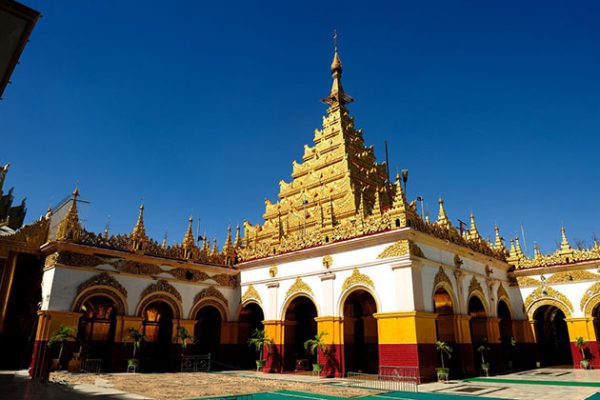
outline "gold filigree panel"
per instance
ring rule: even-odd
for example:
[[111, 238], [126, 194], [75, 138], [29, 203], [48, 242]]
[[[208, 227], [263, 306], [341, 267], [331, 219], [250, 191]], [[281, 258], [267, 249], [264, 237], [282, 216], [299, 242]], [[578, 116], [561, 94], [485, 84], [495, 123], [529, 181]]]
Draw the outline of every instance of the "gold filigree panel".
[[217, 289], [213, 286], [204, 289], [197, 294], [194, 298], [194, 304], [198, 303], [202, 300], [208, 298], [215, 298], [219, 300], [225, 304], [228, 305], [228, 301], [222, 293]]
[[258, 302], [260, 304], [262, 304], [260, 295], [253, 285], [249, 285], [247, 289], [242, 296], [241, 300], [243, 304], [244, 303], [249, 300], [254, 300]]
[[600, 277], [600, 275], [584, 270], [575, 270], [573, 271], [565, 271], [557, 272], [553, 274], [547, 279], [546, 283], [562, 283], [575, 281], [594, 280], [598, 280]]
[[423, 258], [425, 257], [421, 249], [415, 244], [409, 240], [401, 240], [384, 249], [384, 251], [378, 255], [377, 259], [381, 259], [393, 257], [397, 257], [409, 255], [412, 255]]
[[584, 313], [584, 315], [588, 316], [592, 314], [592, 312], [595, 307], [600, 301], [600, 282], [596, 282], [587, 289], [582, 297], [580, 304], [580, 308]]
[[434, 290], [439, 284], [443, 283], [447, 284], [451, 288], [453, 287], [452, 282], [449, 277], [441, 266], [440, 266], [434, 278], [433, 285]]
[[570, 317], [573, 311], [573, 306], [569, 299], [562, 293], [557, 290], [550, 287], [544, 287], [540, 286], [533, 291], [525, 300], [524, 305], [531, 319], [535, 310], [533, 307], [534, 304], [538, 304], [538, 307], [542, 305], [554, 305], [563, 311], [566, 317]]
[[508, 293], [504, 287], [502, 283], [501, 283], [498, 288], [497, 290], [496, 297], [498, 300], [502, 298], [506, 298], [508, 301], [510, 298], [508, 294]]
[[520, 287], [537, 286], [541, 284], [541, 281], [535, 279], [528, 276], [519, 276], [517, 277], [516, 278], [517, 282]]
[[298, 293], [306, 293], [312, 295], [314, 295], [314, 293], [310, 286], [303, 281], [300, 277], [297, 277], [293, 284], [291, 286], [286, 293], [286, 298]]
[[364, 285], [374, 289], [374, 283], [371, 278], [367, 275], [360, 272], [358, 268], [354, 268], [354, 269], [350, 277], [345, 280], [342, 286], [342, 291], [345, 291], [352, 286], [357, 285]]

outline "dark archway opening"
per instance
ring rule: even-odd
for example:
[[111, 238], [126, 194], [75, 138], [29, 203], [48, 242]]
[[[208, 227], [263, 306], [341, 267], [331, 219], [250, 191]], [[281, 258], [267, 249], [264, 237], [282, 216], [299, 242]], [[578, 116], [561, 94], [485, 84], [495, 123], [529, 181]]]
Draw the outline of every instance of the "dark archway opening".
[[499, 320], [499, 326], [501, 345], [501, 354], [506, 368], [512, 369], [516, 354], [516, 343], [514, 338], [511, 313], [507, 303], [503, 300], [499, 300], [497, 308], [497, 313]]
[[[456, 375], [461, 369], [461, 350], [457, 344], [456, 323], [454, 313], [454, 306], [451, 295], [443, 288], [438, 288], [435, 292], [433, 297], [434, 305], [434, 310], [437, 314], [436, 321], [436, 332], [437, 340], [447, 343], [452, 349], [452, 353], [449, 359], [444, 353], [444, 365]], [[438, 351], [438, 356], [441, 357]]]
[[304, 342], [309, 339], [313, 338], [317, 333], [317, 323], [315, 319], [317, 316], [317, 309], [313, 302], [306, 296], [301, 296], [294, 299], [289, 305], [285, 313], [284, 350], [284, 369], [288, 371], [310, 369], [312, 364], [317, 362], [317, 355], [311, 355], [304, 347]]
[[[470, 321], [470, 330], [473, 347], [473, 353], [476, 366], [482, 367], [483, 361], [484, 359], [489, 364], [491, 356], [490, 351], [492, 350], [488, 343], [487, 320], [485, 308], [480, 298], [476, 296], [472, 296], [469, 300], [468, 305], [468, 313], [471, 318]], [[483, 353], [477, 351], [483, 344], [489, 349], [482, 352]]]
[[240, 350], [243, 355], [239, 362], [242, 368], [251, 368], [255, 367], [255, 360], [260, 356], [256, 353], [255, 349], [248, 346], [248, 341], [251, 337], [253, 332], [257, 329], [261, 330], [264, 329], [263, 323], [264, 315], [262, 308], [257, 303], [249, 303], [241, 309], [239, 318], [238, 341], [241, 347]]
[[355, 372], [378, 373], [379, 366], [378, 345], [378, 334], [377, 321], [373, 314], [377, 313], [377, 306], [375, 300], [371, 294], [364, 290], [356, 290], [349, 295], [345, 301], [343, 306], [344, 328], [344, 364], [346, 372]]
[[[221, 330], [222, 318], [221, 314], [217, 308], [213, 306], [208, 305], [199, 309], [195, 317], [196, 321], [194, 335], [196, 339], [196, 345], [197, 353], [202, 355], [211, 354], [211, 359], [219, 362], [221, 353], [220, 349], [221, 345]], [[219, 367], [216, 363], [215, 367]]]
[[600, 342], [600, 304], [599, 304], [594, 307], [594, 308], [591, 314], [594, 319], [594, 326], [596, 338], [597, 341]]
[[550, 305], [545, 305], [538, 308], [534, 314], [535, 328], [541, 364], [543, 366], [572, 365], [572, 359], [567, 326], [564, 313], [557, 307]]
[[83, 313], [79, 321], [78, 334], [81, 345], [81, 353], [82, 361], [86, 359], [102, 359], [102, 370], [106, 371], [111, 369], [112, 356], [114, 347], [114, 341], [116, 321], [116, 307], [112, 299], [102, 296], [95, 296], [85, 301], [81, 306], [79, 311]]
[[146, 372], [165, 372], [172, 369], [172, 342], [173, 328], [172, 323], [173, 315], [173, 311], [169, 305], [161, 301], [156, 301], [149, 304], [143, 312], [143, 333], [146, 338], [146, 341], [141, 358], [140, 370]]

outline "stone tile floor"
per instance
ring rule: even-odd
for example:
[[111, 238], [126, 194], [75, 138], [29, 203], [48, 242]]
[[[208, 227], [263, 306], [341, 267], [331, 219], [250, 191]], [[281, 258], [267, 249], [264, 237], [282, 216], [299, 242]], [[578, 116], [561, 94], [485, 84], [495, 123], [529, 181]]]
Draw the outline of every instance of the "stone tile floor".
[[[524, 400], [583, 400], [600, 391], [599, 387], [565, 386], [559, 386], [560, 382], [593, 382], [600, 383], [600, 370], [560, 369], [556, 368], [544, 368], [497, 376], [492, 378], [516, 380], [531, 380], [548, 382], [548, 384], [525, 384], [505, 382], [485, 382], [479, 381], [475, 382], [453, 381], [447, 384], [439, 383], [427, 383], [419, 386], [419, 392], [425, 392], [456, 394], [461, 394], [482, 397], [491, 397]], [[554, 381], [558, 385], [551, 385]]]

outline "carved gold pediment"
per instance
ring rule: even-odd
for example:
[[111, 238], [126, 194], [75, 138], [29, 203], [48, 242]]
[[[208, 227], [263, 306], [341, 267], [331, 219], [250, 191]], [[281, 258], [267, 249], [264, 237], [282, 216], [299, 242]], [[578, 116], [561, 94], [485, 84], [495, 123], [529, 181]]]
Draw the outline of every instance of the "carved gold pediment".
[[425, 257], [422, 251], [416, 244], [409, 240], [399, 240], [399, 241], [385, 248], [383, 252], [379, 254], [377, 258], [380, 259], [403, 256], [412, 255], [423, 258]]
[[374, 284], [371, 278], [367, 275], [360, 272], [358, 268], [354, 268], [353, 272], [350, 277], [345, 280], [342, 286], [342, 291], [344, 291], [351, 287], [351, 286], [361, 284], [374, 289]]
[[260, 295], [253, 285], [249, 285], [248, 287], [242, 296], [241, 301], [242, 299], [242, 303], [244, 303], [249, 300], [254, 300], [258, 302], [259, 303], [261, 303], [261, 297]]
[[310, 286], [303, 281], [300, 277], [297, 277], [293, 284], [291, 286], [286, 293], [286, 297], [289, 297], [297, 293], [303, 292], [312, 295], [314, 295], [314, 293]]
[[540, 286], [533, 291], [526, 299], [524, 303], [525, 307], [528, 311], [533, 304], [534, 303], [542, 300], [546, 300], [545, 304], [549, 304], [554, 305], [561, 309], [565, 314], [566, 317], [569, 317], [573, 311], [573, 306], [569, 299], [562, 293], [557, 290], [550, 287], [544, 287]]

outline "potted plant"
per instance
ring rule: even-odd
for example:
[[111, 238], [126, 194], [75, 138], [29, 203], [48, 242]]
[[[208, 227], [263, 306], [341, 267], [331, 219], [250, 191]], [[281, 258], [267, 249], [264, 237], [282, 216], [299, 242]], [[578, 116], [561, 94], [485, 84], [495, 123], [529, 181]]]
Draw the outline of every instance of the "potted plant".
[[441, 362], [441, 368], [436, 368], [437, 377], [439, 382], [448, 382], [449, 373], [450, 369], [445, 367], [444, 358], [445, 354], [450, 360], [452, 353], [453, 349], [450, 345], [445, 342], [437, 340], [436, 343], [436, 349], [440, 352]]
[[129, 328], [129, 333], [128, 338], [133, 340], [133, 351], [132, 358], [128, 360], [128, 372], [131, 368], [132, 370], [137, 371], [139, 364], [139, 359], [137, 359], [137, 352], [141, 346], [141, 342], [146, 339], [144, 335], [138, 330], [134, 328]]
[[263, 369], [265, 365], [266, 361], [263, 357], [263, 349], [269, 351], [272, 344], [272, 340], [266, 334], [264, 329], [257, 329], [259, 328], [253, 330], [251, 337], [248, 341], [248, 345], [255, 348], [257, 352], [259, 357], [256, 361], [257, 372]]
[[177, 331], [177, 339], [182, 341], [181, 342], [181, 347], [182, 351], [181, 356], [183, 357], [189, 343], [194, 344], [195, 340], [194, 336], [190, 334], [188, 330], [184, 327], [179, 327]]
[[52, 368], [56, 370], [61, 369], [61, 360], [64, 349], [64, 346], [68, 339], [76, 339], [76, 332], [75, 328], [68, 326], [64, 325], [60, 325], [58, 329], [54, 331], [49, 339], [48, 343], [48, 347], [51, 348], [57, 343], [60, 343], [60, 348], [58, 358], [53, 359], [53, 363]]
[[589, 361], [586, 357], [585, 350], [585, 342], [584, 337], [580, 336], [576, 338], [575, 344], [580, 351], [582, 356], [582, 358], [580, 361], [580, 365], [582, 369], [589, 369], [590, 363], [590, 359]]
[[484, 339], [481, 343], [477, 348], [476, 350], [481, 356], [481, 369], [483, 373], [487, 376], [489, 375], [489, 363], [485, 361], [485, 355], [484, 357], [485, 352], [489, 351], [491, 349], [490, 348], [487, 343], [487, 339]]
[[315, 335], [315, 337], [304, 342], [304, 348], [309, 351], [312, 355], [317, 354], [317, 362], [312, 365], [313, 369], [313, 373], [319, 374], [320, 375], [323, 369], [323, 365], [318, 362], [318, 354], [320, 351], [323, 355], [327, 355], [328, 347], [324, 342], [322, 338], [328, 334], [325, 332], [320, 332], [319, 334]]

